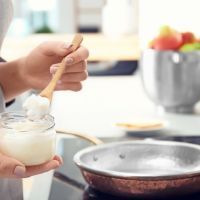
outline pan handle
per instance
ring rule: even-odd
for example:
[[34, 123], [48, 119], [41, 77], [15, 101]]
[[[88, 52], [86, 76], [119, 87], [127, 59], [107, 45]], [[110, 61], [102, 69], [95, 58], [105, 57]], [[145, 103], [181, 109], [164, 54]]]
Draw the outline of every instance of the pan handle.
[[96, 145], [103, 144], [103, 143], [104, 142], [99, 139], [93, 136], [88, 135], [83, 133], [68, 131], [59, 129], [56, 129], [56, 132], [59, 134], [71, 135], [77, 137], [84, 139]]
[[78, 181], [67, 176], [67, 175], [57, 171], [54, 172], [54, 177], [52, 177], [56, 180], [66, 184], [72, 186], [72, 187], [82, 191], [84, 191], [84, 190], [86, 186], [82, 183], [78, 182]]

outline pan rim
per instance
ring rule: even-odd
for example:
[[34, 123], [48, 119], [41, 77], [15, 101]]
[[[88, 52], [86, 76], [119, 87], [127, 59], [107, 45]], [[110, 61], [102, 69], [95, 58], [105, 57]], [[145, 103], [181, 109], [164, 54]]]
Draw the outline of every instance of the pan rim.
[[183, 179], [195, 177], [200, 176], [200, 169], [198, 170], [191, 171], [180, 173], [175, 173], [167, 175], [161, 175], [163, 174], [155, 175], [140, 175], [132, 173], [120, 172], [108, 170], [104, 170], [94, 169], [89, 166], [89, 165], [82, 162], [81, 157], [82, 156], [87, 153], [91, 152], [98, 149], [103, 149], [107, 147], [113, 147], [118, 145], [131, 144], [142, 144], [146, 143], [147, 144], [166, 145], [181, 146], [188, 147], [199, 150], [200, 153], [200, 145], [184, 142], [171, 141], [153, 140], [131, 140], [133, 141], [128, 141], [114, 142], [101, 144], [97, 146], [91, 146], [83, 149], [79, 151], [74, 155], [73, 159], [75, 163], [80, 169], [94, 174], [108, 177], [113, 178], [135, 180], [162, 180]]

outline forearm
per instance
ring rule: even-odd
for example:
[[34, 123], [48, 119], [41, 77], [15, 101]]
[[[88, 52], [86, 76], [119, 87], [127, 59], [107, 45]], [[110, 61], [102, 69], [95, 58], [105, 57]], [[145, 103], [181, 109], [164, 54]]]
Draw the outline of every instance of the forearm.
[[2, 88], [4, 95], [5, 100], [8, 101], [20, 94], [29, 89], [25, 82], [22, 78], [20, 74], [20, 70], [21, 66], [23, 63], [23, 58], [10, 62], [2, 63], [0, 63], [0, 84]]

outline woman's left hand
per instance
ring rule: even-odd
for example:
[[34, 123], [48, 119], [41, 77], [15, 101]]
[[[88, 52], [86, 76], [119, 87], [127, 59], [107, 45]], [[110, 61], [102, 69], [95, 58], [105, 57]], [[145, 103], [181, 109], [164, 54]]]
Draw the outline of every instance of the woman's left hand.
[[63, 161], [61, 157], [56, 155], [49, 161], [39, 165], [31, 166], [26, 166], [21, 162], [11, 157], [3, 155], [4, 154], [0, 153], [0, 178], [24, 178], [32, 176], [43, 173], [48, 171], [53, 170], [60, 167], [63, 163]]
[[46, 87], [49, 82], [59, 66], [59, 64], [64, 57], [66, 67], [65, 71], [57, 85], [55, 90], [66, 90], [79, 91], [82, 87], [81, 82], [87, 78], [87, 64], [86, 59], [88, 58], [89, 54], [88, 50], [84, 47], [80, 47], [74, 52], [71, 51], [70, 45], [63, 42], [44, 42], [33, 50], [29, 55], [21, 59], [20, 64], [20, 75], [28, 89], [31, 88], [41, 90]]

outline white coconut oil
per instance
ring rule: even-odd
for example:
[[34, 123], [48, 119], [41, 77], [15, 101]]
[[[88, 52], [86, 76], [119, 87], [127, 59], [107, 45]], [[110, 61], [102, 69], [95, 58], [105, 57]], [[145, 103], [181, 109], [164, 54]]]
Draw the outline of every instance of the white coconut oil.
[[26, 112], [26, 113], [30, 120], [31, 119], [38, 119], [42, 118], [47, 114], [49, 114], [50, 102], [48, 98], [43, 97], [39, 95], [32, 94], [32, 95], [27, 98], [23, 104], [23, 108]]

